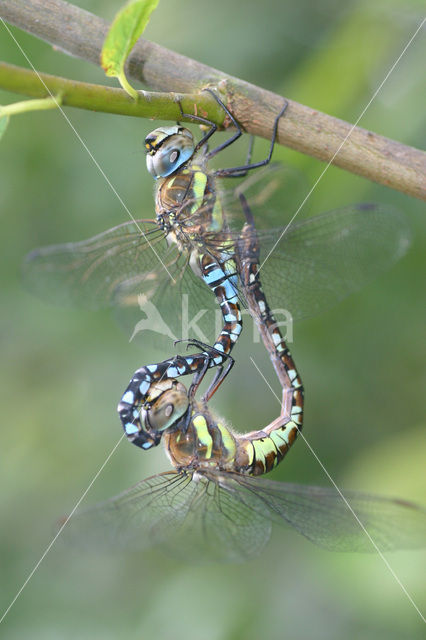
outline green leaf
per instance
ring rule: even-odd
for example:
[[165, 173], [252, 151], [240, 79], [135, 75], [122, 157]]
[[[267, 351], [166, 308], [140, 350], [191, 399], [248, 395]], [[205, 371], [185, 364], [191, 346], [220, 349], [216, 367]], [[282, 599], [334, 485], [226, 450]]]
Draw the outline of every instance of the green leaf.
[[124, 66], [125, 62], [136, 42], [143, 32], [149, 20], [151, 14], [158, 4], [159, 0], [130, 0], [117, 14], [104, 41], [101, 56], [101, 64], [107, 76], [117, 77], [123, 87], [130, 95], [136, 99], [138, 98], [138, 93], [128, 82], [124, 72]]
[[0, 116], [0, 138], [1, 138], [5, 131], [8, 125], [9, 121], [9, 116]]

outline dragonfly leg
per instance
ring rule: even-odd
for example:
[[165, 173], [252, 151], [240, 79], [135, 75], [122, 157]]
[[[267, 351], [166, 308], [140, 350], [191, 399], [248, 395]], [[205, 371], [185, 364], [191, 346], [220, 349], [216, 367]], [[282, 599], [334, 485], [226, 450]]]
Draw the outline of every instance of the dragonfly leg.
[[[183, 342], [187, 342], [187, 348], [193, 346], [204, 350], [209, 355], [206, 357], [205, 366], [200, 371], [195, 374], [188, 392], [188, 397], [192, 401], [209, 367], [217, 366], [215, 376], [204, 395], [201, 398], [202, 402], [206, 403], [216, 391], [222, 382], [226, 377], [236, 361], [229, 353], [225, 353], [212, 346], [208, 345], [197, 339], [189, 339], [187, 340], [176, 340], [175, 344]], [[226, 367], [223, 363], [217, 364], [219, 358], [222, 361], [226, 361]]]
[[193, 114], [184, 113], [180, 102], [178, 102], [179, 107], [181, 112], [181, 116], [189, 119], [194, 122], [205, 125], [210, 127], [203, 137], [197, 144], [194, 149], [194, 153], [195, 153], [206, 144], [209, 139], [217, 130], [217, 124], [210, 120], [197, 115]]
[[[267, 156], [264, 160], [254, 163], [247, 162], [245, 165], [223, 169], [216, 170], [213, 174], [217, 177], [243, 177], [250, 170], [267, 165], [271, 160], [277, 136], [279, 120], [284, 114], [288, 106], [288, 102], [286, 100], [281, 110], [275, 119], [274, 123], [269, 152]], [[250, 158], [251, 160], [251, 153]]]
[[[250, 135], [250, 140], [246, 158], [245, 165], [243, 166], [251, 165], [251, 161], [254, 144], [255, 137], [252, 135]], [[233, 173], [231, 177], [245, 177], [249, 171], [245, 170], [244, 170], [240, 173]]]
[[[246, 158], [245, 167], [251, 164], [251, 160], [254, 143], [254, 139], [255, 139], [253, 135], [251, 135], [247, 154]], [[242, 173], [238, 172], [232, 173], [229, 177], [235, 178], [239, 178], [244, 177], [248, 174], [248, 169], [244, 169], [240, 172]]]
[[214, 379], [213, 380], [206, 391], [203, 395], [201, 399], [203, 403], [207, 403], [217, 390], [227, 376], [236, 361], [228, 354], [226, 362], [226, 366], [221, 365], [217, 367]]
[[[222, 101], [215, 93], [214, 91], [208, 88], [202, 90], [211, 94], [224, 111], [226, 115], [230, 118], [232, 123], [237, 130], [230, 138], [214, 149], [206, 153], [206, 158], [210, 159], [215, 155], [235, 142], [239, 138], [240, 138], [243, 132], [241, 127], [230, 111]], [[182, 116], [190, 119], [194, 122], [210, 126], [210, 129], [197, 144], [194, 152], [198, 151], [208, 140], [213, 135], [217, 129], [217, 125], [209, 119], [198, 116], [192, 114], [188, 114], [183, 112], [181, 104], [179, 103]]]
[[[279, 119], [284, 115], [289, 103], [286, 100], [281, 110], [275, 119], [272, 134], [270, 148], [267, 158], [256, 163], [251, 163], [251, 159], [253, 143], [253, 135], [250, 143], [249, 150], [245, 165], [215, 171], [214, 175], [220, 177], [244, 177], [248, 171], [257, 168], [267, 165], [271, 159], [277, 135]], [[231, 112], [211, 88], [206, 88], [202, 90], [211, 94], [230, 119], [233, 125], [238, 130], [230, 138], [205, 154], [207, 159], [211, 158], [222, 151], [240, 138], [243, 132], [242, 128]], [[195, 122], [208, 125], [210, 129], [196, 146], [196, 151], [204, 145], [217, 129], [217, 125], [208, 119], [193, 115], [184, 113], [179, 102], [182, 115], [189, 118]]]
[[232, 123], [237, 130], [230, 138], [214, 149], [206, 153], [206, 157], [209, 159], [216, 155], [218, 153], [232, 144], [238, 139], [240, 138], [243, 132], [241, 127], [233, 115], [222, 101], [216, 94], [214, 91], [209, 88], [202, 89], [211, 94], [216, 101], [221, 107], [225, 113], [230, 119]]

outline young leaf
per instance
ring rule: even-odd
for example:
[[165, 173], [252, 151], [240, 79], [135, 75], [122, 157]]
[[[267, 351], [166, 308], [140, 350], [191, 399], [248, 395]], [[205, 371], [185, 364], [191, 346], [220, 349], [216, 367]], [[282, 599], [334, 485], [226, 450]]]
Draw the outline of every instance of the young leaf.
[[8, 125], [9, 120], [9, 116], [0, 116], [0, 138], [1, 138], [5, 131]]
[[138, 93], [130, 84], [125, 76], [124, 67], [125, 62], [136, 42], [143, 32], [149, 20], [151, 14], [158, 4], [158, 0], [130, 0], [117, 14], [104, 41], [101, 56], [101, 63], [106, 75], [118, 78], [122, 86], [130, 95], [136, 99], [138, 98]]

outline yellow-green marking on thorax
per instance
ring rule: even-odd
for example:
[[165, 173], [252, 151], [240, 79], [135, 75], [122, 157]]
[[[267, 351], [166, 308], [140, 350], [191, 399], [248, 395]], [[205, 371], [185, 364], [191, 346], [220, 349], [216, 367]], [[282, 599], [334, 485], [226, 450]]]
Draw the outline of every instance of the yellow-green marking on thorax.
[[222, 442], [223, 448], [225, 452], [225, 456], [224, 456], [226, 460], [231, 460], [235, 458], [236, 452], [236, 445], [235, 440], [228, 429], [222, 424], [218, 422], [216, 425], [220, 433]]
[[197, 439], [200, 444], [201, 445], [206, 448], [205, 458], [207, 459], [211, 457], [212, 453], [213, 441], [212, 437], [208, 431], [207, 422], [204, 416], [198, 414], [192, 421], [194, 428], [196, 432]]
[[194, 202], [191, 208], [190, 213], [192, 214], [196, 213], [202, 204], [204, 197], [205, 190], [207, 183], [207, 175], [204, 171], [198, 170], [194, 172], [193, 177], [192, 189], [194, 197]]
[[[195, 165], [190, 168], [193, 173], [192, 189], [194, 201], [190, 210], [190, 214], [192, 215], [198, 212], [204, 201], [206, 188], [208, 183], [208, 176], [202, 168]], [[211, 220], [210, 221], [209, 230], [214, 231], [221, 230], [223, 225], [223, 212], [221, 203], [219, 198], [214, 195], [209, 193], [208, 196], [215, 200], [214, 201], [210, 213]]]

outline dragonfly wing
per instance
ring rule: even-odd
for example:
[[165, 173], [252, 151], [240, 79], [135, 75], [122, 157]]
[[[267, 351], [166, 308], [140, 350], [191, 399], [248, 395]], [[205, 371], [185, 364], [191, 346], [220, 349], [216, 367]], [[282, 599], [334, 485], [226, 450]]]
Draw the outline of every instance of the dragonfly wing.
[[404, 501], [357, 492], [344, 491], [344, 497], [335, 489], [283, 483], [235, 474], [231, 474], [226, 482], [230, 489], [239, 493], [242, 500], [263, 514], [268, 510], [268, 517], [275, 521], [288, 524], [314, 543], [330, 551], [351, 551], [362, 552], [387, 551], [399, 549], [419, 548], [426, 545], [426, 511], [416, 505]]
[[[174, 531], [173, 536], [169, 536], [163, 541], [162, 548], [175, 556], [179, 556], [183, 560], [199, 563], [218, 562], [243, 562], [261, 552], [270, 538], [271, 528], [271, 521], [259, 511], [254, 511], [240, 499], [238, 494], [230, 492], [218, 483], [216, 475], [200, 474], [197, 481], [192, 481], [193, 491], [185, 506], [185, 516]], [[165, 530], [161, 523], [161, 531]]]
[[405, 254], [410, 244], [411, 236], [406, 218], [401, 212], [385, 206], [361, 204], [351, 206], [308, 219], [302, 223], [286, 228], [258, 232], [261, 249], [260, 277], [265, 294], [272, 309], [287, 309], [295, 320], [310, 317], [320, 313], [331, 307], [351, 293], [360, 289], [369, 281], [388, 269]]
[[173, 268], [175, 257], [164, 241], [164, 236], [155, 224], [142, 220], [135, 223], [124, 223], [85, 241], [49, 246], [37, 249], [28, 255], [23, 266], [24, 280], [29, 290], [44, 300], [67, 306], [80, 306], [85, 308], [94, 309], [111, 306], [114, 302], [117, 291], [122, 283], [134, 276], [139, 275], [149, 289], [151, 282], [150, 275], [155, 274], [164, 279], [171, 279], [168, 271]]
[[[221, 192], [221, 197], [228, 222], [236, 231], [240, 230], [245, 221], [239, 194], [243, 194], [254, 216], [257, 229], [273, 227], [283, 225], [283, 215], [289, 219], [296, 212], [309, 190], [308, 182], [300, 171], [292, 167], [278, 163], [272, 163], [249, 174], [237, 184], [235, 179], [227, 179], [226, 185], [231, 184], [231, 187]], [[308, 206], [304, 206], [305, 213]]]
[[[194, 337], [206, 342], [214, 342], [218, 323], [215, 313], [208, 313], [213, 309], [220, 314], [220, 310], [210, 289], [190, 268], [186, 254], [180, 252], [176, 244], [168, 245], [157, 225], [148, 221], [138, 221], [120, 225], [85, 241], [44, 247], [33, 251], [27, 258], [23, 266], [24, 278], [27, 288], [43, 300], [65, 306], [78, 306], [89, 309], [114, 307], [119, 322], [130, 336], [143, 339], [149, 329], [151, 338], [158, 338], [159, 343], [176, 339]], [[193, 323], [197, 315], [200, 320]]]
[[83, 549], [104, 551], [139, 550], [157, 546], [164, 552], [190, 563], [221, 562], [240, 562], [260, 552], [270, 537], [271, 522], [260, 514], [252, 511], [236, 497], [204, 477], [194, 482], [190, 476], [173, 472], [167, 472], [147, 479], [116, 497], [87, 509], [77, 511], [65, 526], [62, 536], [66, 542]]
[[139, 550], [154, 546], [157, 541], [152, 533], [160, 521], [167, 520], [172, 528], [182, 520], [181, 507], [188, 498], [188, 490], [190, 486], [190, 478], [174, 472], [165, 472], [144, 480], [117, 496], [88, 508], [78, 510], [65, 525], [62, 536], [66, 542], [81, 549], [106, 551]]
[[143, 340], [149, 331], [150, 341], [161, 342], [161, 336], [168, 336], [171, 340], [195, 338], [209, 344], [213, 344], [223, 325], [223, 320], [220, 308], [212, 291], [202, 279], [194, 274], [188, 262], [187, 255], [177, 253], [173, 267], [174, 280], [166, 279], [157, 271], [150, 275], [150, 285], [145, 281], [140, 284], [138, 275], [121, 284], [116, 293], [116, 314], [120, 323], [133, 338]]

